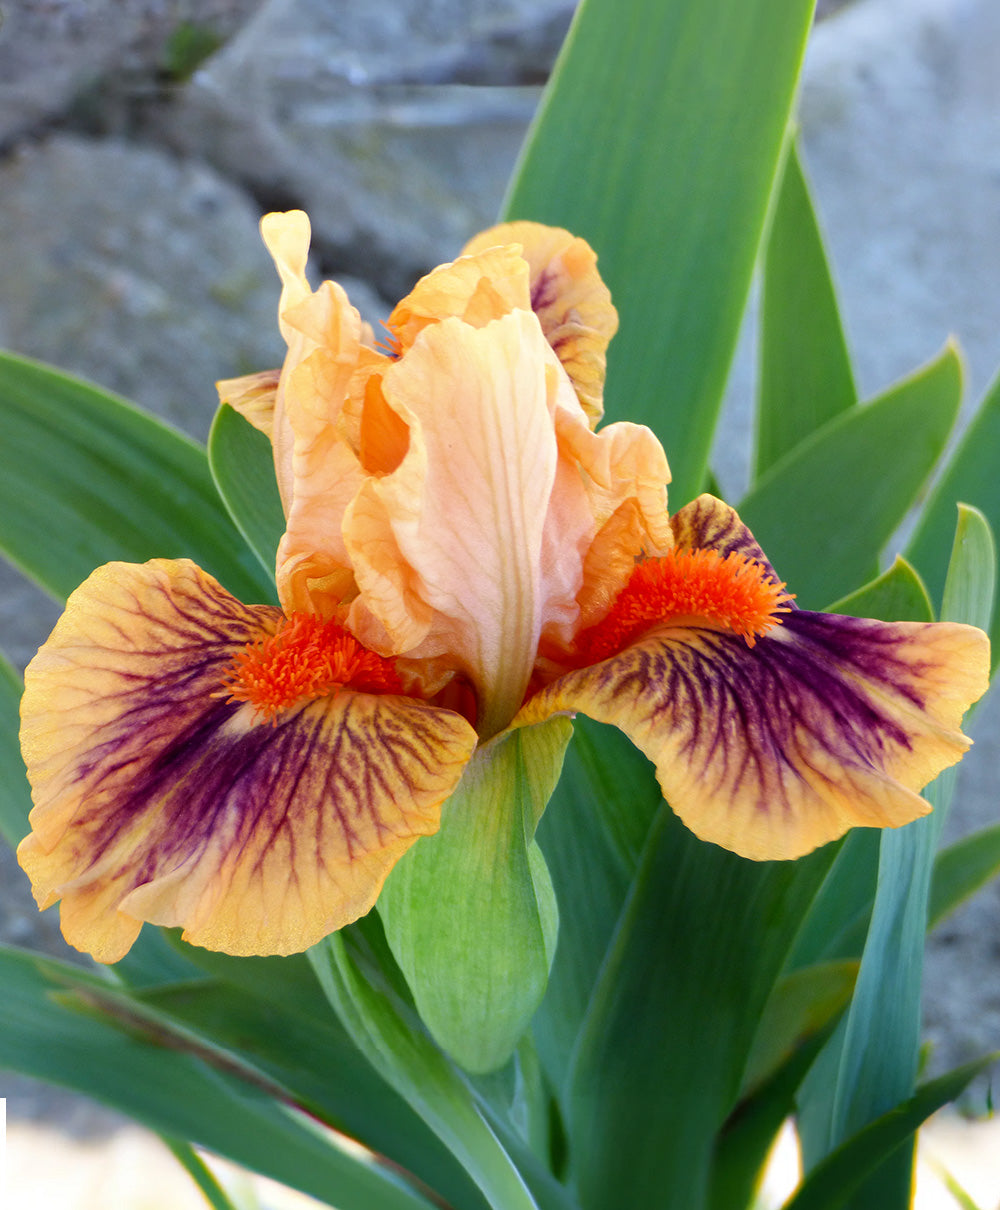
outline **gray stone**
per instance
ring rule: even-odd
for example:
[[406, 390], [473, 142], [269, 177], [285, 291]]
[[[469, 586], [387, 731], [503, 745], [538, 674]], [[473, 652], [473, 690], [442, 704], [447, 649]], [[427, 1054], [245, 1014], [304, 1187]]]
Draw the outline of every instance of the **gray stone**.
[[171, 41], [183, 25], [198, 38], [221, 41], [235, 30], [261, 2], [254, 0], [131, 0], [125, 5], [118, 0], [18, 0], [4, 6], [0, 37], [0, 144], [64, 112], [78, 94], [108, 80], [168, 73], [180, 51]]
[[257, 233], [257, 211], [244, 195], [203, 166], [176, 161], [160, 152], [117, 143], [58, 136], [15, 156], [0, 166], [0, 255], [5, 269], [0, 281], [0, 338], [18, 352], [58, 364], [139, 402], [204, 439], [216, 402], [214, 380], [278, 362], [282, 348], [276, 328], [276, 276]]
[[934, 354], [949, 334], [956, 333], [968, 361], [970, 396], [980, 395], [1000, 363], [1000, 312], [996, 284], [1000, 277], [1000, 98], [1000, 7], [990, 0], [869, 0], [849, 7], [816, 29], [808, 50], [800, 108], [806, 158], [829, 239], [862, 389], [868, 397]]
[[[293, 200], [309, 211], [319, 240], [331, 249], [339, 269], [377, 278], [385, 294], [400, 295], [416, 273], [451, 257], [471, 234], [494, 221], [508, 178], [539, 95], [538, 79], [542, 78], [573, 6], [565, 0], [425, 4], [412, 0], [379, 9], [334, 9], [322, 0], [271, 0], [245, 29], [193, 79], [165, 120], [167, 137], [186, 152], [197, 154], [249, 185], [266, 200]], [[473, 77], [493, 83], [468, 84]]]

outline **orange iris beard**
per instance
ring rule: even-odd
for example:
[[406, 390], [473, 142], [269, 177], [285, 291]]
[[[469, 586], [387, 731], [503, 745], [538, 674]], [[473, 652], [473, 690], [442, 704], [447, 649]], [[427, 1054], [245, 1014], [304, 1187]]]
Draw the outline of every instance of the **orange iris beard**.
[[324, 622], [314, 615], [297, 612], [281, 622], [275, 634], [246, 646], [235, 658], [226, 686], [230, 699], [250, 703], [258, 713], [273, 723], [280, 712], [288, 707], [331, 695], [343, 688], [369, 693], [398, 694], [403, 692], [402, 683], [392, 661], [365, 648], [337, 622]]
[[614, 655], [658, 625], [680, 622], [708, 624], [714, 628], [728, 630], [743, 637], [749, 647], [782, 619], [776, 615], [789, 612], [785, 603], [794, 598], [783, 591], [786, 586], [769, 578], [763, 565], [736, 552], [724, 556], [714, 549], [673, 550], [664, 556], [639, 563], [606, 618], [577, 636], [576, 650], [583, 664], [595, 663]]

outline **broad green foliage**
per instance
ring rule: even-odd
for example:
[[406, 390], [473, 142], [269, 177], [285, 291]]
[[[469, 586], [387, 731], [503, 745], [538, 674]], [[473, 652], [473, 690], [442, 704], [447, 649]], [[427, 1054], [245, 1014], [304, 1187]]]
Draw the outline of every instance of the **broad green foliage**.
[[[925, 578], [933, 600], [940, 601], [948, 565], [949, 542], [955, 522], [955, 508], [960, 501], [978, 508], [995, 533], [1000, 529], [1000, 477], [997, 473], [997, 451], [1000, 447], [1000, 378], [997, 378], [988, 391], [978, 411], [948, 463], [925, 508], [908, 550], [908, 556]], [[990, 630], [993, 647], [993, 668], [1000, 659], [1000, 614], [994, 601], [993, 621]]]
[[[956, 1095], [987, 1060], [917, 1088], [919, 984], [925, 930], [1000, 870], [1000, 825], [936, 853], [953, 777], [946, 773], [930, 791], [936, 813], [892, 834], [860, 829], [796, 862], [753, 863], [694, 838], [663, 800], [647, 760], [615, 729], [561, 717], [482, 745], [445, 809], [440, 831], [415, 843], [387, 880], [376, 910], [302, 956], [239, 959], [198, 949], [150, 926], [116, 968], [98, 975], [15, 951], [0, 952], [0, 1064], [77, 1089], [128, 1113], [162, 1135], [214, 1207], [232, 1206], [191, 1145], [207, 1148], [345, 1210], [609, 1210], [750, 1210], [768, 1148], [785, 1117], [797, 1112], [809, 1171], [785, 1210], [906, 1210], [914, 1132], [929, 1113]], [[823, 241], [791, 125], [793, 98], [813, 4], [793, 0], [583, 0], [509, 192], [506, 215], [565, 226], [592, 243], [622, 320], [608, 357], [607, 418], [647, 422], [662, 438], [673, 468], [672, 512], [712, 481], [707, 463], [729, 364], [754, 271], [762, 282], [753, 482], [739, 510], [801, 606], [889, 620], [965, 619], [1000, 634], [991, 525], [1000, 525], [1000, 379], [923, 502], [957, 415], [963, 382], [954, 346], [871, 402], [859, 403]], [[227, 406], [219, 410], [206, 450], [105, 391], [14, 356], [0, 356], [0, 550], [51, 594], [62, 599], [101, 562], [192, 557], [245, 602], [274, 602], [275, 551], [285, 525], [269, 441]], [[0, 659], [0, 831], [13, 846], [25, 835], [30, 798], [17, 744], [19, 675]], [[920, 510], [905, 560], [888, 545], [901, 520]], [[371, 1164], [335, 1145], [326, 1126], [371, 1150]]]
[[672, 508], [677, 509], [701, 490], [719, 405], [750, 282], [813, 7], [811, 0], [701, 0], [697, 3], [633, 0], [626, 15], [614, 2], [588, 0], [580, 8], [505, 206], [507, 217], [533, 219], [568, 228], [591, 242], [621, 317], [621, 329], [610, 350], [606, 401], [609, 418], [647, 422], [664, 441], [673, 469]]
[[186, 1139], [346, 1210], [426, 1210], [430, 1203], [396, 1179], [335, 1149], [309, 1119], [287, 1107], [269, 1088], [247, 1078], [250, 1072], [213, 1043], [201, 1043], [115, 993], [113, 987], [74, 968], [14, 951], [0, 951], [0, 976], [5, 994], [0, 999], [0, 1064], [84, 1092], [115, 1107], [165, 1135]]
[[99, 564], [117, 559], [139, 562], [156, 557], [190, 557], [221, 580], [230, 591], [246, 600], [267, 600], [269, 582], [236, 531], [215, 491], [204, 450], [186, 437], [107, 392], [43, 366], [5, 354], [0, 357], [0, 403], [4, 418], [0, 448], [4, 471], [0, 481], [0, 550], [55, 598], [64, 599]]
[[274, 576], [276, 550], [284, 528], [284, 516], [275, 478], [271, 442], [228, 405], [221, 405], [209, 435], [208, 454], [211, 473], [219, 494], [238, 529], [269, 575]]
[[822, 425], [857, 404], [857, 393], [826, 256], [795, 142], [790, 143], [764, 254], [759, 342], [760, 369], [755, 458], [756, 473], [758, 477]]
[[0, 779], [0, 832], [9, 845], [15, 847], [28, 831], [27, 817], [31, 806], [30, 794], [18, 741], [18, 708], [23, 685], [19, 676], [6, 659], [0, 656], [0, 768], [2, 772]]
[[[818, 609], [849, 593], [877, 573], [879, 554], [912, 504], [943, 449], [955, 419], [961, 398], [961, 369], [956, 349], [948, 346], [939, 358], [871, 403], [842, 412], [814, 432], [770, 468], [750, 490], [738, 510], [803, 607]], [[899, 433], [909, 434], [906, 442], [900, 442]]]

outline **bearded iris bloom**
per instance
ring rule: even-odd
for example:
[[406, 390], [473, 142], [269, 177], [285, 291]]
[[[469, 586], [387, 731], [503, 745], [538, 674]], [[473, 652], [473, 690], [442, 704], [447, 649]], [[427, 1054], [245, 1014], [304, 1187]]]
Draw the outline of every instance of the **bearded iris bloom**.
[[307, 283], [308, 219], [295, 212], [266, 216], [261, 229], [283, 283], [278, 319], [289, 350], [282, 369], [220, 384], [220, 396], [270, 437], [287, 525], [276, 556], [279, 607], [242, 604], [193, 562], [169, 560], [102, 566], [78, 589], [26, 674], [21, 738], [36, 805], [18, 855], [43, 909], [59, 899], [66, 940], [107, 963], [125, 955], [144, 922], [183, 927], [188, 942], [238, 955], [300, 951], [371, 909], [392, 866], [419, 837], [432, 833], [476, 748], [503, 732], [578, 711], [620, 727], [651, 760], [670, 805], [697, 835], [753, 859], [795, 858], [859, 825], [900, 826], [929, 810], [917, 792], [965, 751], [961, 714], [987, 689], [988, 642], [980, 630], [956, 624], [883, 623], [799, 610], [736, 512], [708, 495], [667, 516], [667, 458], [648, 428], [621, 422], [599, 428], [606, 350], [618, 320], [588, 245], [563, 230], [513, 223], [477, 236], [457, 261], [434, 270], [395, 308], [379, 343], [335, 283]]

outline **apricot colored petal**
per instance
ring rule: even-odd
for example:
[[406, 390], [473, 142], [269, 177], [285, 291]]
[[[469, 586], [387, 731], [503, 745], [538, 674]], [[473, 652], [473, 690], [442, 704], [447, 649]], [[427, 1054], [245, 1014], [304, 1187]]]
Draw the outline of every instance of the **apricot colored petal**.
[[562, 229], [525, 221], [499, 225], [476, 236], [464, 248], [463, 255], [478, 254], [495, 245], [518, 243], [529, 266], [531, 307], [539, 317], [544, 333], [568, 374], [594, 428], [602, 416], [607, 347], [618, 327], [618, 316], [608, 291], [597, 270], [597, 256], [585, 241]]
[[302, 357], [296, 361], [291, 347], [281, 379], [281, 427], [276, 427], [275, 458], [282, 487], [281, 467], [286, 467], [283, 492], [286, 511], [286, 531], [277, 550], [277, 584], [280, 601], [287, 612], [301, 610], [329, 616], [344, 598], [353, 595], [354, 583], [342, 531], [345, 510], [365, 477], [356, 455], [343, 438], [338, 421], [360, 356], [360, 318], [340, 287], [328, 281], [286, 313], [287, 322], [305, 343], [295, 346]]
[[343, 439], [338, 425], [360, 354], [362, 324], [341, 287], [327, 281], [313, 293], [305, 273], [311, 232], [308, 218], [302, 211], [265, 215], [260, 230], [282, 282], [278, 321], [288, 350], [276, 393], [272, 429], [276, 476], [286, 518], [286, 531], [278, 550], [276, 575], [279, 597], [286, 611], [304, 610], [329, 616], [344, 597], [353, 596], [354, 586], [341, 533], [344, 509], [363, 478], [355, 454]]
[[306, 270], [311, 234], [311, 224], [304, 211], [294, 210], [282, 213], [276, 212], [263, 215], [260, 225], [262, 239], [274, 262], [282, 283], [278, 312], [280, 332], [289, 346], [295, 341], [295, 333], [285, 318], [287, 312], [311, 293], [311, 287], [306, 276]]
[[370, 646], [363, 610], [387, 631], [397, 654], [421, 643], [415, 654], [422, 658], [451, 653], [455, 670], [467, 675], [480, 694], [482, 734], [500, 731], [516, 710], [527, 686], [547, 604], [547, 586], [540, 556], [557, 463], [553, 416], [561, 372], [550, 357], [536, 318], [530, 312], [516, 311], [477, 330], [453, 317], [423, 330], [410, 351], [382, 377], [385, 398], [410, 426], [409, 450], [394, 473], [367, 481], [349, 511], [344, 526], [362, 598], [350, 616], [351, 628]]
[[529, 700], [516, 722], [536, 722], [557, 711], [579, 711], [620, 728], [653, 761], [664, 795], [687, 826], [699, 837], [756, 860], [796, 858], [858, 826], [898, 827], [931, 809], [916, 792], [963, 755], [970, 742], [959, 731], [962, 714], [988, 687], [989, 644], [981, 630], [957, 624], [888, 623], [796, 610], [751, 649], [736, 635], [696, 628], [663, 629], [602, 663], [564, 676]]
[[480, 254], [463, 256], [454, 262], [437, 267], [418, 281], [412, 292], [393, 309], [387, 325], [399, 342], [400, 350], [404, 352], [411, 347], [418, 334], [428, 325], [450, 317], [456, 317], [477, 328], [516, 309], [530, 309], [528, 266], [518, 245], [505, 247], [487, 246]]
[[[567, 540], [585, 517], [587, 522], [582, 548], [582, 575], [572, 619], [573, 631], [587, 627], [604, 615], [634, 569], [637, 557], [664, 554], [675, 542], [667, 511], [667, 485], [671, 476], [665, 455], [655, 435], [646, 427], [624, 422], [611, 424], [594, 433], [586, 426], [581, 409], [578, 417], [562, 409], [557, 416], [557, 436], [560, 453], [560, 471], [565, 477], [565, 491], [553, 494], [567, 516], [546, 533], [553, 543]], [[549, 618], [546, 636], [566, 645], [572, 636], [555, 616]]]
[[269, 438], [273, 440], [274, 413], [281, 370], [276, 369], [216, 382], [220, 405], [228, 404], [238, 412], [250, 423]]
[[192, 563], [158, 560], [145, 565], [111, 564], [97, 570], [70, 599], [67, 610], [26, 674], [22, 742], [36, 805], [31, 815], [32, 832], [17, 851], [42, 908], [62, 899], [61, 921], [68, 942], [109, 963], [126, 954], [144, 921], [184, 928], [187, 941], [236, 955], [300, 951], [370, 909], [391, 866], [417, 837], [437, 829], [440, 804], [454, 789], [476, 741], [462, 717], [409, 699], [345, 691], [283, 713], [273, 726], [255, 719], [252, 707], [229, 701], [223, 685], [234, 654], [247, 643], [273, 630], [279, 615], [274, 608], [242, 605]]

